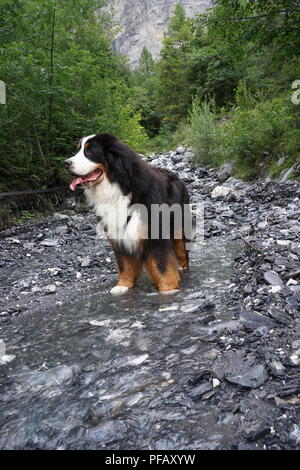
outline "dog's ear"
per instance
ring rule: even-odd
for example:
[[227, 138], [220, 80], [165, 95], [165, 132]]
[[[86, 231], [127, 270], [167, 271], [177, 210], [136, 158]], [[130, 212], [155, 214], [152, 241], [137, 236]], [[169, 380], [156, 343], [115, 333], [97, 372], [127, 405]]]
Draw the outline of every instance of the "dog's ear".
[[108, 164], [111, 182], [117, 182], [127, 194], [132, 187], [133, 181], [137, 175], [138, 171], [138, 157], [134, 151], [127, 145], [120, 141], [115, 141], [112, 145], [105, 149], [105, 154], [106, 160]]

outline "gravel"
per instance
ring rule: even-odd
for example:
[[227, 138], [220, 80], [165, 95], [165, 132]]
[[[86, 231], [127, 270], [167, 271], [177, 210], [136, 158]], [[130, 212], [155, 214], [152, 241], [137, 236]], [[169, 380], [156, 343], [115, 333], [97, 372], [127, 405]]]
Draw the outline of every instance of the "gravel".
[[203, 167], [191, 168], [191, 151], [180, 146], [176, 151], [150, 157], [152, 165], [173, 169], [188, 184], [192, 204], [204, 203], [204, 241], [191, 254], [191, 271], [183, 276], [183, 287], [180, 293], [161, 299], [144, 275], [133, 292], [115, 300], [108, 294], [117, 277], [113, 253], [107, 241], [96, 237], [97, 220], [92, 213], [77, 213], [70, 197], [67, 210], [62, 208], [52, 216], [0, 232], [0, 343], [0, 448], [5, 449], [247, 449], [300, 449], [300, 262], [300, 188], [298, 182], [245, 182], [232, 178], [229, 166], [219, 176], [212, 168]]

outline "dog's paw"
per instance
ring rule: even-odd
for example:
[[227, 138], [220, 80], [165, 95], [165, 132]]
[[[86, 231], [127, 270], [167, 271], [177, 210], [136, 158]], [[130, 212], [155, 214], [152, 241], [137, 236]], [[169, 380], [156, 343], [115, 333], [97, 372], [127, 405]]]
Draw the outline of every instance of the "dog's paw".
[[158, 292], [161, 294], [166, 295], [178, 293], [181, 290], [177, 289], [172, 289], [174, 290], [160, 291]]
[[118, 286], [118, 285], [116, 286], [110, 290], [110, 293], [113, 295], [122, 295], [126, 293], [127, 291], [128, 293], [129, 288], [125, 286]]

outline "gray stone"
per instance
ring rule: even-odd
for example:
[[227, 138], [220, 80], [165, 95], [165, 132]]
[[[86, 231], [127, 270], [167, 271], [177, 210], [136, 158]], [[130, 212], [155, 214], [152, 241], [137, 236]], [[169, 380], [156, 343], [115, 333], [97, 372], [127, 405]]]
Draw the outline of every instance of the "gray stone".
[[39, 243], [41, 244], [40, 245], [48, 247], [55, 247], [59, 245], [59, 240], [55, 238], [51, 238], [49, 239], [45, 239]]
[[247, 310], [243, 310], [240, 315], [240, 320], [242, 324], [246, 327], [250, 329], [256, 329], [260, 327], [264, 326], [270, 329], [276, 326], [276, 323], [271, 319], [255, 311]]
[[61, 365], [46, 371], [36, 371], [28, 373], [21, 377], [24, 383], [30, 388], [46, 388], [54, 386], [59, 386], [68, 381], [72, 378], [73, 374], [72, 369], [65, 365]]
[[283, 286], [283, 282], [276, 272], [272, 271], [268, 271], [264, 273], [264, 278], [270, 285], [274, 286], [278, 286], [282, 287]]
[[265, 366], [260, 364], [253, 367], [243, 374], [239, 375], [226, 375], [226, 380], [233, 384], [237, 385], [243, 388], [252, 389], [257, 388], [261, 385], [267, 380], [268, 376], [267, 370], [266, 370]]
[[298, 446], [296, 445], [300, 444], [300, 426], [296, 424], [293, 424], [290, 431], [288, 440], [289, 440], [290, 445], [294, 446]]
[[176, 151], [175, 149], [176, 154], [184, 154], [185, 152], [185, 147], [181, 146], [180, 146], [176, 148]]
[[285, 367], [278, 361], [274, 361], [269, 364], [269, 368], [272, 373], [277, 376], [279, 376], [283, 374], [285, 370]]
[[292, 342], [291, 346], [293, 350], [295, 350], [299, 348], [300, 348], [300, 339], [298, 340], [296, 340]]
[[226, 162], [222, 165], [217, 173], [217, 176], [220, 182], [225, 182], [232, 174], [234, 170], [235, 165], [234, 162], [229, 162]]
[[81, 263], [81, 266], [84, 267], [88, 267], [90, 266], [92, 261], [90, 257], [86, 256], [88, 257], [84, 257]]
[[211, 197], [214, 198], [222, 198], [227, 196], [232, 192], [232, 188], [227, 187], [223, 186], [216, 186], [213, 190], [211, 194]]
[[69, 216], [67, 214], [59, 213], [55, 213], [54, 212], [53, 217], [57, 219], [64, 220], [69, 219]]
[[300, 359], [299, 355], [300, 351], [297, 351], [291, 355], [289, 359], [290, 360], [290, 364], [293, 366], [298, 366], [300, 363]]
[[194, 399], [199, 398], [206, 393], [212, 390], [213, 387], [211, 383], [209, 382], [205, 382], [195, 387], [189, 392], [189, 396]]
[[57, 292], [56, 291], [56, 286], [53, 284], [49, 284], [51, 285], [48, 285], [44, 287], [43, 286], [43, 291], [48, 294], [53, 293]]
[[43, 290], [38, 286], [34, 286], [31, 288], [31, 292], [34, 294], [41, 292]]

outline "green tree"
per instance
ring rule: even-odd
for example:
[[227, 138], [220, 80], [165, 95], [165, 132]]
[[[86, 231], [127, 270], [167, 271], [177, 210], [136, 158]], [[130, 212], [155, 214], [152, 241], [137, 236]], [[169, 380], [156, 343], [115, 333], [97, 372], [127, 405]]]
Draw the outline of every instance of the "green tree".
[[156, 65], [152, 56], [146, 47], [144, 47], [139, 60], [139, 67], [132, 71], [130, 78], [130, 84], [132, 92], [132, 100], [133, 106], [141, 115], [141, 123], [150, 137], [154, 137], [159, 131], [161, 123], [161, 115], [158, 111], [156, 106], [157, 100], [157, 91], [158, 81], [156, 71]]
[[[63, 2], [56, 0], [32, 0], [20, 1], [2, 0], [0, 7], [0, 41], [1, 79], [7, 84], [7, 105], [0, 107], [0, 146], [5, 149], [5, 159], [1, 163], [3, 169], [0, 184], [3, 188], [48, 185], [57, 184], [59, 177], [64, 175], [62, 160], [74, 151], [74, 144], [78, 137], [100, 131], [114, 132], [141, 150], [146, 138], [139, 121], [140, 116], [130, 103], [131, 93], [124, 75], [125, 61], [113, 53], [110, 47], [113, 29], [111, 16], [103, 9], [109, 2], [105, 0], [67, 0]], [[125, 128], [121, 118], [112, 122], [111, 115], [121, 116], [130, 125]]]
[[189, 55], [191, 48], [191, 43], [193, 36], [193, 24], [191, 19], [187, 18], [183, 7], [178, 3], [175, 8], [174, 13], [170, 20], [169, 27], [164, 39], [161, 54], [161, 59], [158, 64], [158, 109], [163, 115], [163, 123], [174, 130], [179, 121], [187, 115], [187, 110], [191, 103], [191, 84], [189, 78]]

